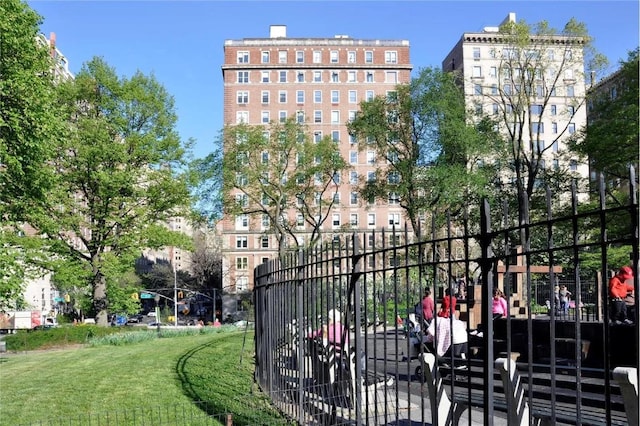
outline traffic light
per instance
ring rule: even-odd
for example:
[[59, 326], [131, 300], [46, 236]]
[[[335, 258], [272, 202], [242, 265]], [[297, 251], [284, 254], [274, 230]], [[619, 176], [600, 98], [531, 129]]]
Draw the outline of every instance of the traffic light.
[[178, 295], [178, 299], [182, 299], [183, 297], [183, 293], [184, 292], [180, 291], [176, 294]]

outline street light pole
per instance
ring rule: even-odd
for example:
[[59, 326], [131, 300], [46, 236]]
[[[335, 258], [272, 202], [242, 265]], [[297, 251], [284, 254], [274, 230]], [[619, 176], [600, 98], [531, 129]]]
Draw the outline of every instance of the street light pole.
[[174, 263], [173, 267], [174, 273], [174, 324], [177, 328], [178, 325], [177, 306], [177, 271]]
[[160, 315], [159, 304], [160, 298], [159, 294], [156, 293], [154, 297], [154, 299], [156, 303], [156, 325], [158, 337], [160, 336]]

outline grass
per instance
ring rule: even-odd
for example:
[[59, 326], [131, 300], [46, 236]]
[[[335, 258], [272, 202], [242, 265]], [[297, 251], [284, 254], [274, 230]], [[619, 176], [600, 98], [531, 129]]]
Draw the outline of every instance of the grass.
[[[266, 424], [282, 424], [286, 423], [253, 383], [253, 334], [219, 328], [215, 335], [205, 331], [192, 335], [171, 336], [163, 330], [161, 339], [154, 332], [142, 331], [133, 332], [152, 337], [139, 339], [124, 335], [119, 339], [99, 337], [90, 339], [92, 344], [70, 349], [58, 349], [50, 351], [21, 352], [0, 358], [0, 423], [10, 425], [42, 424], [143, 425], [178, 425], [223, 424], [226, 413], [233, 413], [233, 425]], [[46, 339], [47, 330], [32, 333], [34, 339]], [[32, 337], [16, 336], [25, 342]], [[209, 416], [219, 414], [218, 421]]]

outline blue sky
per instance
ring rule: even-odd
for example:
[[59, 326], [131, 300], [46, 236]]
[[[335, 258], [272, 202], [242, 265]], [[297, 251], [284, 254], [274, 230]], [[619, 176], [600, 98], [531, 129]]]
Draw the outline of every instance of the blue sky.
[[96, 56], [102, 56], [120, 75], [129, 77], [137, 70], [154, 75], [174, 97], [179, 118], [177, 129], [183, 139], [195, 138], [194, 156], [202, 158], [213, 150], [215, 141], [222, 126], [223, 86], [222, 78], [223, 46], [225, 39], [268, 37], [270, 24], [286, 25], [288, 37], [332, 37], [338, 33], [365, 39], [409, 39], [414, 73], [421, 68], [441, 65], [442, 60], [465, 32], [481, 31], [484, 26], [496, 26], [511, 12], [515, 12], [518, 21], [536, 23], [546, 19], [552, 27], [560, 29], [572, 17], [584, 23], [595, 42], [596, 49], [607, 56], [611, 73], [617, 69], [619, 61], [627, 58], [627, 52], [639, 46], [639, 2], [635, 0], [613, 1], [450, 1], [286, 1], [142, 0], [138, 1], [94, 0], [29, 0], [28, 4], [43, 17], [42, 31], [46, 36], [55, 31], [58, 47], [69, 60], [71, 72], [77, 73], [85, 62]]

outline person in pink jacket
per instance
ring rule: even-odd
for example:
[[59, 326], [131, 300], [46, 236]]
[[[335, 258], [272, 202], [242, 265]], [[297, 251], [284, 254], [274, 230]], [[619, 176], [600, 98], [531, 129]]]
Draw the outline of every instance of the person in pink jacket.
[[508, 316], [508, 305], [503, 293], [499, 288], [495, 288], [493, 294], [492, 305], [492, 309], [493, 319], [495, 319]]

